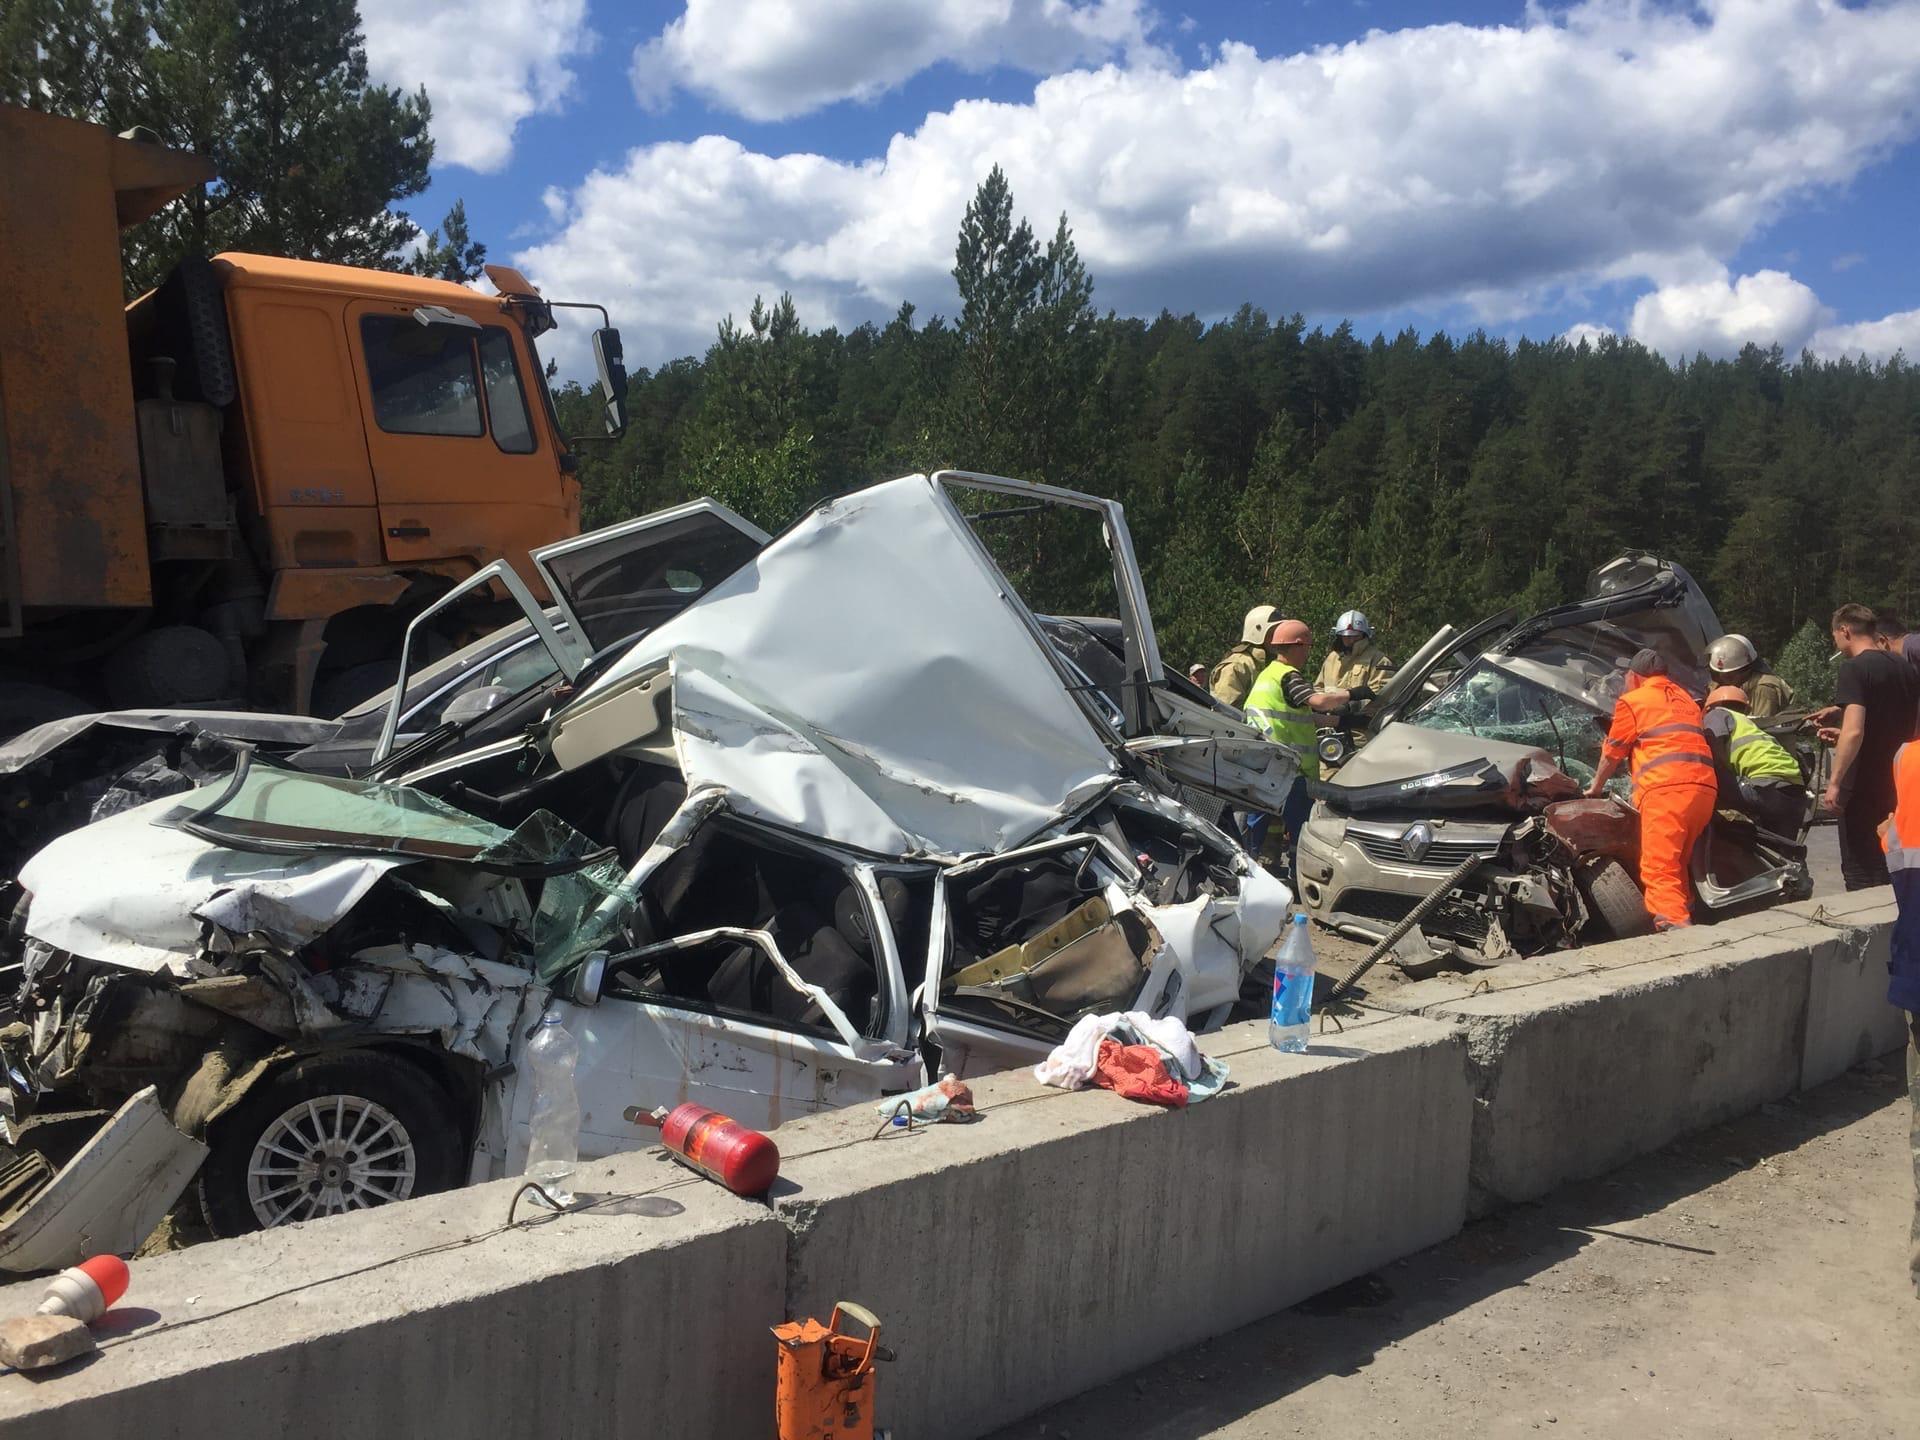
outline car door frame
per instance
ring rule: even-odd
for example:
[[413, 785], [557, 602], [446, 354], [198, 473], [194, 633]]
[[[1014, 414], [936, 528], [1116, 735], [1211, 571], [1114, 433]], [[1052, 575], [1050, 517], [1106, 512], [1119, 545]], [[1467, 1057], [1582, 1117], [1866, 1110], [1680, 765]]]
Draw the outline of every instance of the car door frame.
[[417, 635], [429, 620], [497, 582], [518, 607], [555, 660], [557, 669], [569, 682], [577, 677], [588, 658], [577, 632], [570, 627], [564, 638], [507, 560], [497, 560], [480, 570], [424, 608], [409, 622], [404, 634], [396, 679], [370, 765], [380, 765], [393, 753], [402, 713]]
[[[940, 990], [950, 956], [948, 887], [972, 874], [1052, 852], [1093, 846], [1120, 878], [1106, 881], [1124, 889], [1126, 880], [1137, 875], [1132, 858], [1106, 834], [1088, 829], [1071, 832], [943, 868], [936, 877], [929, 925], [927, 962], [917, 1002], [921, 1038], [941, 1049], [941, 1067], [964, 1077], [1036, 1062], [1045, 1057], [1059, 1041], [940, 1010]], [[1139, 994], [1154, 994], [1156, 985], [1164, 990], [1179, 967], [1171, 948], [1164, 945]], [[956, 1052], [967, 1059], [979, 1053], [991, 1057], [985, 1068], [954, 1061]]]
[[[664, 997], [599, 995], [590, 1002], [565, 1001], [580, 1018], [583, 1075], [595, 1046], [605, 1043], [620, 1051], [613, 1071], [639, 1083], [679, 1074], [678, 1099], [699, 1099], [697, 1075], [711, 1067], [689, 1063], [699, 1044], [732, 1045], [760, 1053], [767, 1068], [810, 1064], [819, 1077], [814, 1089], [844, 1087], [848, 1097], [831, 1106], [800, 1099], [793, 1113], [811, 1113], [915, 1089], [928, 1078], [913, 1042], [917, 1026], [905, 985], [900, 950], [878, 890], [879, 874], [898, 867], [829, 853], [826, 858], [846, 871], [860, 893], [876, 943], [873, 957], [879, 993], [885, 997], [881, 1035], [865, 1037], [842, 1008], [798, 974], [769, 933], [747, 927], [715, 927], [668, 936], [617, 957], [624, 960], [725, 939], [752, 945], [770, 960], [786, 984], [819, 1004], [831, 1035], [734, 1013], [719, 1013]], [[625, 1118], [625, 1104], [611, 1110], [599, 1099], [587, 1132], [608, 1145], [607, 1153], [651, 1143], [652, 1129]], [[746, 1123], [777, 1123], [786, 1118], [781, 1101], [792, 1092], [781, 1083], [770, 1096], [748, 1088], [719, 1085], [701, 1102], [724, 1101], [726, 1095], [756, 1095], [768, 1102], [770, 1114], [739, 1116]], [[791, 841], [793, 837], [735, 816], [728, 823]], [[526, 1115], [515, 1113], [512, 1128], [515, 1141], [524, 1145]], [[721, 1073], [744, 1073], [716, 1059]], [[846, 1082], [849, 1070], [859, 1075], [853, 1084]]]
[[[710, 515], [735, 529], [762, 548], [771, 542], [770, 534], [729, 507], [709, 497], [700, 498], [531, 550], [530, 559], [571, 632], [582, 637], [582, 643], [590, 649], [592, 643], [572, 600], [549, 562], [618, 543], [638, 534], [699, 515]], [[689, 598], [689, 605], [701, 597], [697, 595]]]
[[[1117, 754], [1136, 765], [1151, 763], [1172, 780], [1259, 809], [1278, 809], [1297, 772], [1298, 759], [1258, 735], [1250, 748], [1218, 742], [1238, 740], [1223, 729], [1215, 736], [1185, 736], [1188, 745], [1152, 743], [1187, 710], [1197, 718], [1203, 710], [1180, 698], [1168, 684], [1142, 576], [1120, 502], [1064, 488], [965, 470], [940, 470], [929, 478], [936, 497], [960, 524], [979, 562], [985, 565], [1074, 700]], [[1100, 514], [1112, 567], [1124, 648], [1120, 703], [1122, 726], [1117, 737], [1106, 713], [1086, 692], [1085, 677], [1069, 669], [1026, 600], [1017, 593], [945, 487], [950, 486], [1043, 501]], [[1228, 752], [1241, 748], [1262, 762], [1257, 766], [1236, 764]]]
[[1392, 677], [1381, 695], [1369, 727], [1370, 733], [1377, 734], [1418, 701], [1426, 680], [1443, 661], [1470, 647], [1477, 647], [1462, 664], [1463, 669], [1495, 646], [1497, 640], [1515, 629], [1517, 610], [1509, 607], [1461, 631], [1448, 624], [1436, 631]]

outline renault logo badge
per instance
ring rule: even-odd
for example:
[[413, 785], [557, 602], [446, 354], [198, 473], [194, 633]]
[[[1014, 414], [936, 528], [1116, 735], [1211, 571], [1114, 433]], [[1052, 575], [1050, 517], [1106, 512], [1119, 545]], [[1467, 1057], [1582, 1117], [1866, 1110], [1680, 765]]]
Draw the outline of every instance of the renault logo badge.
[[1410, 862], [1418, 863], [1425, 858], [1434, 841], [1433, 828], [1425, 822], [1418, 822], [1408, 828], [1401, 837], [1401, 846], [1405, 855]]

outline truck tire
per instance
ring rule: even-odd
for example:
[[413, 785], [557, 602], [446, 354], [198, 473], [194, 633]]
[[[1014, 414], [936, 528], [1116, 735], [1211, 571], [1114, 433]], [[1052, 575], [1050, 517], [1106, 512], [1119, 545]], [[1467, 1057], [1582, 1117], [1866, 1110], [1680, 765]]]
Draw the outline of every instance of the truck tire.
[[1641, 889], [1621, 862], [1608, 856], [1582, 864], [1576, 873], [1576, 880], [1590, 913], [1589, 929], [1597, 939], [1616, 939], [1651, 933], [1652, 925]]
[[106, 689], [116, 708], [173, 708], [200, 705], [228, 696], [230, 661], [223, 643], [208, 631], [193, 626], [170, 625], [153, 628], [133, 638], [108, 658], [105, 668]]
[[50, 686], [24, 681], [0, 681], [0, 740], [7, 740], [49, 721], [86, 713], [98, 708], [77, 696]]
[[367, 1051], [301, 1058], [256, 1084], [231, 1112], [214, 1123], [208, 1135], [211, 1152], [199, 1175], [200, 1200], [210, 1228], [222, 1238], [324, 1215], [368, 1208], [454, 1188], [465, 1174], [460, 1139], [467, 1131], [446, 1093], [417, 1066], [393, 1055]]
[[236, 377], [220, 276], [206, 257], [191, 256], [179, 262], [162, 287], [161, 311], [176, 344], [188, 352], [175, 357], [179, 365], [175, 391], [182, 400], [198, 399], [221, 408], [232, 404], [237, 396]]

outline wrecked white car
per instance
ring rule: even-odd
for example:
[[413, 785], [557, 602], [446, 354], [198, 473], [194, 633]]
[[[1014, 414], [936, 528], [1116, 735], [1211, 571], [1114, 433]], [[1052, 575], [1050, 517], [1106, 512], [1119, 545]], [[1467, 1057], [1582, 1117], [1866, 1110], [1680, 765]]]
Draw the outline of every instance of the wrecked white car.
[[[824, 504], [675, 616], [578, 671], [574, 695], [524, 732], [410, 770], [404, 783], [308, 776], [243, 752], [233, 774], [66, 834], [27, 863], [12, 938], [23, 969], [16, 1021], [0, 1031], [6, 1074], [0, 1112], [16, 1155], [0, 1186], [0, 1269], [34, 1270], [136, 1245], [191, 1184], [216, 1234], [274, 1226], [517, 1171], [525, 1152], [531, 1091], [517, 1062], [534, 1022], [555, 1007], [581, 1041], [582, 1153], [588, 1157], [652, 1143], [624, 1113], [696, 1098], [755, 1126], [916, 1088], [942, 1068], [969, 1075], [1039, 1059], [1083, 1013], [1134, 1008], [1217, 1026], [1281, 931], [1290, 894], [1180, 795], [1196, 788], [1238, 805], [1274, 807], [1293, 778], [1292, 757], [1167, 685], [1120, 509], [1088, 496], [952, 472], [890, 481]], [[999, 570], [962, 507], [981, 492], [1079, 509], [1105, 528], [1121, 633], [1119, 692], [1088, 680]], [[564, 580], [553, 587], [565, 629], [529, 617], [547, 645], [592, 632], [591, 614]], [[397, 701], [379, 747], [394, 750]]]

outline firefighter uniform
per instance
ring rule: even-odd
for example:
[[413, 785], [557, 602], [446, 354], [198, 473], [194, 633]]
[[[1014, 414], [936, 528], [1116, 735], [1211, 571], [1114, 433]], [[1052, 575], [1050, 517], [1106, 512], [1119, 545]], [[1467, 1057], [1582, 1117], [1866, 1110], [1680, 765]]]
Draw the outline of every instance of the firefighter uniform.
[[1756, 667], [1755, 673], [1750, 674], [1742, 684], [1750, 698], [1750, 713], [1754, 718], [1766, 719], [1785, 712], [1792, 706], [1794, 693], [1791, 686], [1782, 678], [1773, 672]]
[[1377, 694], [1394, 672], [1394, 663], [1368, 638], [1363, 636], [1344, 652], [1337, 646], [1329, 651], [1322, 664], [1316, 688], [1323, 690], [1351, 690], [1363, 687]]
[[1235, 644], [1210, 672], [1207, 686], [1213, 696], [1227, 704], [1237, 707], [1244, 706], [1256, 680], [1273, 658], [1262, 646], [1242, 642]]
[[1691, 924], [1688, 864], [1694, 846], [1711, 821], [1717, 792], [1714, 763], [1699, 705], [1665, 674], [1629, 673], [1628, 688], [1618, 700], [1604, 750], [1614, 762], [1629, 760], [1640, 821], [1641, 881], [1647, 907], [1658, 929]]
[[1913, 1107], [1912, 1150], [1916, 1191], [1915, 1211], [1911, 1233], [1910, 1274], [1916, 1293], [1920, 1296], [1920, 740], [1903, 744], [1894, 759], [1895, 808], [1881, 834], [1887, 866], [1897, 905], [1897, 918], [1891, 938], [1889, 962], [1889, 1001], [1907, 1012], [1910, 1034], [1907, 1064], [1911, 1103]]

